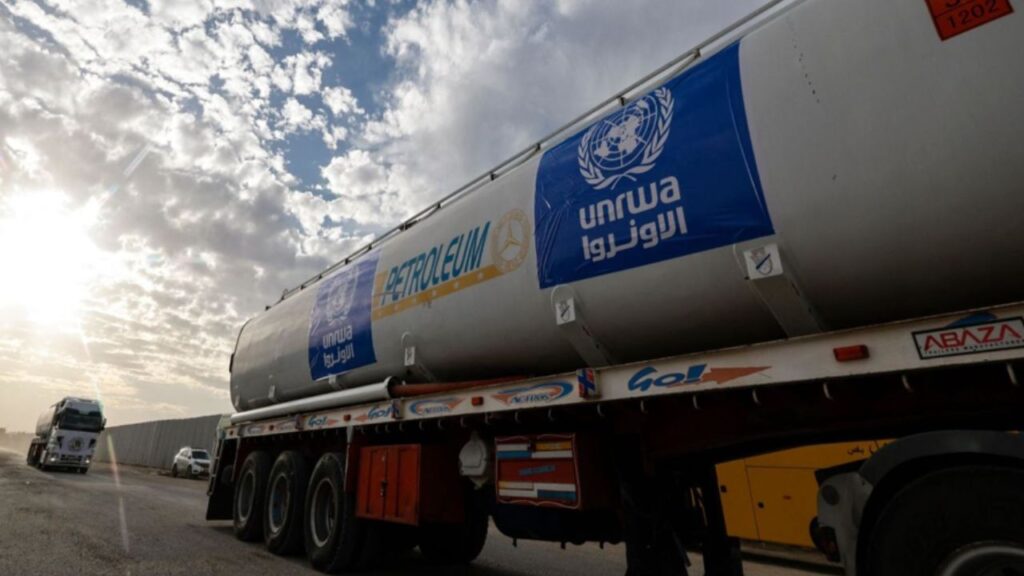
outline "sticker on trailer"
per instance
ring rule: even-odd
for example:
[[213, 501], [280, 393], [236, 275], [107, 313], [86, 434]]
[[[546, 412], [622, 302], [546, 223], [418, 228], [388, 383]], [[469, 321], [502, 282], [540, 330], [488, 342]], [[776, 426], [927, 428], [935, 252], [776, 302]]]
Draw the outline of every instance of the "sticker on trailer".
[[592, 399], [599, 398], [601, 395], [597, 385], [596, 371], [592, 368], [577, 369], [577, 378], [579, 397], [586, 399]]
[[354, 417], [355, 421], [361, 423], [367, 423], [385, 419], [396, 419], [399, 413], [396, 403], [387, 403], [385, 404], [376, 404], [371, 406], [360, 414]]
[[1024, 318], [1015, 318], [999, 320], [990, 314], [978, 314], [955, 322], [944, 328], [914, 332], [913, 336], [919, 356], [922, 360], [953, 356], [991, 352], [1024, 347]]
[[607, 274], [771, 235], [773, 228], [764, 199], [749, 133], [743, 100], [737, 43], [727, 48], [544, 153], [538, 169], [535, 194], [536, 244], [539, 286], [543, 288]]
[[1013, 13], [1013, 8], [1009, 0], [926, 0], [927, 4], [940, 39], [944, 41]]
[[276, 431], [281, 433], [295, 431], [300, 429], [298, 422], [294, 421], [290, 421], [281, 424], [276, 427]]
[[769, 244], [764, 246], [744, 251], [744, 259], [746, 263], [748, 279], [755, 280], [767, 278], [783, 275], [783, 271], [780, 254], [777, 244]]
[[409, 411], [418, 416], [425, 416], [449, 414], [463, 402], [464, 398], [452, 397], [434, 399], [420, 400], [412, 402], [409, 406]]
[[573, 508], [579, 507], [580, 497], [576, 453], [572, 436], [545, 436], [536, 438], [524, 437], [496, 438], [496, 468], [497, 500], [502, 503]]
[[492, 398], [508, 406], [547, 403], [561, 399], [571, 394], [575, 387], [571, 382], [547, 382], [531, 385], [514, 387], [502, 390], [492, 394]]
[[314, 415], [308, 417], [302, 427], [304, 429], [317, 429], [337, 426], [340, 422], [338, 420], [327, 415]]
[[658, 368], [648, 366], [639, 370], [628, 380], [627, 389], [633, 393], [643, 393], [654, 390], [675, 388], [683, 386], [713, 383], [722, 384], [766, 370], [770, 367], [717, 367], [709, 368], [707, 364], [697, 364], [688, 367], [685, 371], [677, 372], [659, 373]]
[[352, 263], [320, 283], [317, 288], [316, 302], [311, 313], [309, 335], [308, 358], [312, 380], [319, 380], [377, 362], [372, 337], [371, 300], [377, 263], [379, 254], [374, 253]]
[[[517, 270], [526, 259], [532, 239], [532, 227], [526, 213], [517, 208], [504, 213], [497, 221], [486, 221], [459, 233], [445, 241], [420, 251], [377, 275], [372, 318], [377, 321], [429, 303], [499, 277]], [[407, 347], [406, 366], [413, 365], [416, 354]]]

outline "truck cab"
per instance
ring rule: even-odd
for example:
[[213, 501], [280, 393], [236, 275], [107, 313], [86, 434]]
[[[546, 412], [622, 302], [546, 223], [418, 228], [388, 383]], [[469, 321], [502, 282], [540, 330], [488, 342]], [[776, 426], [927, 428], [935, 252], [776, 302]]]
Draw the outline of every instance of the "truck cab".
[[55, 404], [42, 413], [37, 421], [36, 434], [31, 443], [27, 458], [27, 464], [43, 469], [58, 469], [73, 470], [83, 474], [89, 469], [99, 436], [105, 427], [106, 422], [100, 403], [94, 400], [68, 397]]

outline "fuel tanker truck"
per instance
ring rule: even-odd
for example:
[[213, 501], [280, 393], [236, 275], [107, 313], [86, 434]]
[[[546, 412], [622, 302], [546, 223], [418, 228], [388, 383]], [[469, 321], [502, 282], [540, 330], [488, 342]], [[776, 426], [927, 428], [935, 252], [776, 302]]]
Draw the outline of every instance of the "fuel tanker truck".
[[427, 563], [465, 563], [479, 555], [491, 521], [506, 537], [570, 543], [624, 543], [630, 575], [685, 574], [686, 552], [703, 554], [706, 574], [741, 574], [738, 543], [727, 535], [715, 463], [803, 444], [855, 438], [897, 438], [867, 460], [819, 473], [819, 515], [808, 529], [822, 551], [852, 575], [978, 574], [1024, 567], [1024, 443], [1018, 435], [1024, 399], [1018, 377], [1024, 350], [1024, 244], [1016, 234], [1024, 207], [1024, 21], [1010, 0], [810, 0], [770, 3], [296, 288], [241, 327], [230, 363], [230, 391], [236, 412], [218, 445], [207, 518], [232, 520], [238, 538], [263, 541], [274, 554], [304, 550], [315, 568], [329, 573], [363, 569], [413, 546]]
[[101, 405], [95, 400], [71, 397], [66, 397], [43, 412], [38, 419], [34, 437], [31, 441], [26, 462], [43, 470], [52, 469], [72, 470], [84, 474], [88, 472], [99, 436], [105, 427], [105, 421]]

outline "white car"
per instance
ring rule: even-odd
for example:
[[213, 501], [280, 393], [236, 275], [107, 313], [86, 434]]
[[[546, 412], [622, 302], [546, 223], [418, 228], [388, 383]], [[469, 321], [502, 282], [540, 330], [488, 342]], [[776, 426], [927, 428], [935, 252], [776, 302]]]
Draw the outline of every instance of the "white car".
[[171, 470], [172, 476], [176, 477], [182, 475], [192, 477], [196, 477], [209, 474], [210, 464], [210, 457], [208, 451], [204, 449], [200, 449], [184, 447], [175, 455]]

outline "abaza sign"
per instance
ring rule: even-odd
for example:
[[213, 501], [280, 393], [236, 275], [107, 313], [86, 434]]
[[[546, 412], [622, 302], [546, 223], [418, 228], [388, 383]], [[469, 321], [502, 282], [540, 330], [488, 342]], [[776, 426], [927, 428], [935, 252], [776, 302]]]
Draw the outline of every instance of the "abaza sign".
[[917, 332], [913, 334], [919, 356], [923, 359], [928, 359], [960, 355], [980, 353], [1024, 347], [1024, 319], [1020, 318], [1011, 319], [961, 322], [939, 329]]

